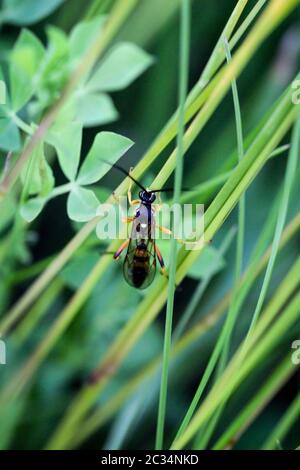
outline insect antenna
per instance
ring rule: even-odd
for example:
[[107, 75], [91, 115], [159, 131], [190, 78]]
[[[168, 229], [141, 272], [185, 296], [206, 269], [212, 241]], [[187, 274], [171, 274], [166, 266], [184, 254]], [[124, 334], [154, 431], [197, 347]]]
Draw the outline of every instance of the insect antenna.
[[101, 160], [106, 163], [112, 167], [117, 169], [128, 177], [138, 186], [143, 190], [147, 192], [146, 188], [134, 178], [131, 175], [128, 171], [119, 165], [114, 163], [114, 164], [111, 163], [103, 159]]
[[[163, 189], [152, 190], [148, 191], [152, 193], [163, 192], [173, 192], [174, 190], [174, 188], [161, 188]], [[182, 188], [181, 191], [183, 192], [187, 191], [191, 191], [191, 189], [187, 188]]]

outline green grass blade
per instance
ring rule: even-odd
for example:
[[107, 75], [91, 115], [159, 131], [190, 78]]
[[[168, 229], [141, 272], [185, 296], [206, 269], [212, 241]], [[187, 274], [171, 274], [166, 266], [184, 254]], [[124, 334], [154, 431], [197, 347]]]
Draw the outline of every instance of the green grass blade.
[[[213, 237], [236, 203], [245, 189], [250, 183], [289, 128], [294, 119], [294, 114], [290, 109], [289, 96], [286, 100], [282, 105], [280, 112], [272, 114], [268, 128], [268, 144], [264, 143], [260, 140], [252, 146], [251, 154], [244, 163], [236, 169], [226, 185], [226, 191], [221, 191], [215, 201], [210, 207], [208, 213], [208, 237]], [[166, 286], [162, 280], [158, 284], [159, 288], [142, 302], [137, 312], [112, 345], [104, 359], [103, 366], [108, 364], [110, 371], [112, 362], [116, 368], [143, 332], [153, 320], [166, 299]], [[251, 35], [250, 46], [244, 47], [244, 53], [251, 56], [255, 48], [263, 39], [288, 12], [294, 6], [294, 2], [284, 3], [283, 9], [278, 9], [272, 1], [272, 8], [267, 10]], [[112, 374], [103, 373], [102, 377], [97, 386], [85, 389], [70, 407], [70, 415], [64, 424], [69, 432], [62, 431], [63, 440], [67, 440], [74, 424], [83, 415], [100, 391], [106, 385]], [[61, 320], [62, 325], [58, 330], [55, 326], [56, 336], [51, 334], [51, 341], [47, 341], [47, 347], [43, 349], [43, 355], [38, 356], [39, 360], [44, 357], [62, 332], [74, 316], [79, 306], [84, 302], [89, 289], [96, 278], [96, 273], [102, 272], [98, 265], [97, 271], [93, 272], [84, 287], [64, 313], [65, 319]], [[179, 283], [185, 275], [189, 267], [196, 258], [195, 252], [184, 259], [177, 272]], [[244, 65], [245, 56], [240, 64], [240, 54], [227, 69], [226, 80], [229, 85], [233, 74]], [[81, 241], [90, 231], [92, 226], [88, 224], [80, 234]], [[279, 125], [277, 132], [272, 131], [275, 121], [280, 118]], [[68, 248], [68, 254], [72, 252], [78, 241]], [[51, 266], [51, 275], [57, 270], [57, 266]], [[169, 176], [170, 167], [164, 174], [165, 179]], [[224, 82], [222, 88], [222, 93], [218, 92], [218, 100], [222, 97]], [[263, 22], [268, 20], [268, 29]], [[62, 258], [56, 262], [61, 265]], [[273, 138], [269, 139], [270, 132]], [[38, 290], [36, 286], [35, 296]]]
[[[81, 416], [85, 414], [90, 405], [96, 398], [101, 390], [104, 388], [112, 376], [105, 371], [116, 369], [140, 336], [154, 319], [158, 312], [163, 307], [166, 297], [166, 284], [162, 278], [157, 284], [157, 288], [153, 289], [140, 305], [134, 316], [118, 336], [99, 365], [99, 376], [101, 377], [96, 385], [92, 387], [85, 388], [82, 392], [72, 404], [68, 412], [68, 417], [61, 428], [57, 433], [54, 442], [59, 442], [62, 446], [62, 440], [65, 441], [69, 439], [73, 429]], [[258, 164], [253, 165], [247, 174], [237, 192], [229, 198], [229, 202], [220, 201], [220, 209], [217, 213], [216, 218], [218, 222], [213, 223], [215, 231], [221, 225], [233, 206], [238, 201], [240, 194], [250, 183], [256, 173], [283, 136], [291, 124], [294, 118], [294, 114], [290, 113], [281, 123], [278, 130], [273, 135], [272, 139], [268, 139], [265, 149], [260, 155], [258, 159]], [[189, 252], [187, 259], [184, 259], [177, 271], [178, 275], [177, 282], [180, 282], [189, 268], [200, 253], [195, 256], [195, 252]], [[76, 313], [79, 303], [82, 305], [83, 299], [87, 292], [86, 285], [83, 292], [78, 291], [76, 303], [74, 299], [74, 306], [69, 306], [67, 310], [67, 319], [62, 321], [70, 321], [71, 315]], [[86, 279], [89, 285], [94, 285], [91, 279]], [[268, 126], [268, 136], [272, 126]], [[97, 277], [92, 272], [93, 279]], [[246, 157], [240, 165], [244, 164]], [[232, 174], [233, 180], [236, 175]], [[280, 113], [277, 118], [281, 117]], [[212, 231], [210, 233], [216, 233]]]
[[[255, 348], [251, 351], [247, 351], [247, 356], [243, 363], [238, 359], [238, 368], [234, 370], [234, 375], [231, 374], [232, 370], [226, 368], [225, 375], [222, 376], [223, 380], [219, 380], [210, 393], [183, 434], [173, 443], [172, 450], [182, 449], [187, 444], [197, 431], [212, 415], [220, 405], [225, 402], [237, 387], [249, 374], [266, 356], [274, 347], [278, 342], [283, 334], [287, 332], [290, 327], [299, 319], [300, 313], [300, 293], [292, 299], [276, 322], [270, 328], [264, 336], [264, 340], [257, 343]], [[296, 273], [298, 277], [300, 273]]]
[[[239, 281], [241, 276], [242, 270], [244, 247], [245, 217], [245, 194], [243, 194], [240, 199], [238, 206], [238, 225], [235, 269], [233, 295], [228, 314], [228, 319], [225, 324], [224, 342], [221, 353], [219, 365], [217, 370], [216, 379], [223, 373], [228, 359], [230, 348], [230, 344], [233, 331], [235, 325], [235, 321], [231, 321], [232, 316], [238, 317], [234, 315], [236, 298], [238, 291]], [[238, 161], [241, 162], [244, 156], [243, 131], [241, 113], [237, 86], [235, 78], [232, 81], [232, 91], [235, 117], [236, 127], [237, 141]], [[223, 410], [224, 404], [219, 409], [196, 445], [196, 448], [204, 449], [214, 431]], [[224, 37], [224, 44], [226, 59], [229, 64], [232, 59], [229, 45], [226, 37]]]
[[[200, 281], [188, 304], [179, 321], [174, 331], [173, 337], [173, 341], [177, 341], [181, 336], [186, 326], [189, 322], [194, 312], [202, 297], [202, 296], [213, 276], [213, 274], [209, 274]], [[232, 227], [227, 234], [224, 239], [218, 251], [221, 257], [225, 254], [229, 247], [234, 237], [236, 232], [236, 228]]]
[[[263, 443], [262, 449], [267, 450], [271, 450], [275, 448], [278, 441], [282, 442], [285, 437], [288, 433], [290, 429], [299, 418], [300, 412], [300, 392], [297, 395], [273, 431], [264, 444]], [[296, 369], [295, 365], [294, 365], [289, 357], [289, 361], [293, 368]]]
[[240, 438], [241, 436], [260, 413], [282, 387], [295, 372], [295, 368], [290, 359], [290, 354], [285, 359], [276, 369], [264, 384], [233, 421], [230, 425], [213, 446], [213, 450], [218, 450], [232, 448]]
[[298, 117], [293, 131], [291, 144], [283, 186], [283, 191], [282, 198], [279, 210], [277, 222], [275, 230], [272, 248], [272, 252], [266, 271], [261, 290], [255, 310], [245, 341], [246, 343], [251, 334], [259, 316], [265, 299], [270, 282], [277, 256], [278, 250], [279, 242], [284, 226], [287, 214], [288, 207], [291, 190], [295, 179], [299, 152], [300, 138], [300, 117]]
[[[299, 256], [276, 292], [256, 326], [253, 334], [244, 348], [241, 346], [230, 363], [220, 379], [214, 385], [209, 395], [213, 394], [215, 401], [213, 404], [207, 397], [182, 436], [174, 442], [173, 446], [177, 446], [178, 442], [184, 442], [188, 434], [190, 439], [196, 428], [195, 423], [197, 421], [197, 427], [203, 425], [205, 421], [203, 418], [202, 410], [213, 405], [219, 407], [216, 403], [220, 404], [227, 400], [224, 391], [224, 384], [226, 381], [231, 393], [234, 389], [233, 384], [236, 379], [236, 374], [239, 374], [241, 370], [249, 358], [250, 351], [254, 350], [256, 355], [256, 350], [260, 348], [260, 343], [264, 343], [266, 336], [269, 334], [271, 325], [278, 312], [286, 303], [300, 282], [300, 270], [299, 272], [300, 261]], [[280, 317], [274, 327], [277, 332], [278, 323], [284, 320]], [[264, 334], [264, 342], [259, 340]], [[190, 432], [193, 427], [193, 433]], [[278, 341], [279, 337], [274, 340]], [[246, 360], [246, 352], [248, 355]]]
[[[176, 164], [173, 203], [178, 204], [180, 199], [183, 171], [183, 161], [184, 149], [183, 145], [185, 120], [184, 119], [184, 109], [188, 86], [189, 51], [190, 31], [190, 0], [182, 0], [181, 5], [180, 46], [179, 90], [179, 117]], [[173, 314], [175, 287], [176, 265], [176, 254], [177, 242], [174, 236], [176, 229], [174, 218], [172, 216], [172, 228], [173, 236], [171, 240], [170, 259], [168, 293], [166, 313], [164, 343], [161, 382], [159, 401], [157, 427], [155, 448], [160, 451], [163, 447], [163, 440], [167, 399], [168, 375], [171, 345]]]
[[[11, 309], [6, 315], [7, 319], [5, 326], [15, 322], [33, 302], [48, 285], [55, 276], [92, 232], [100, 219], [96, 218], [86, 224], [66, 246], [59, 255], [36, 281], [32, 285], [15, 305]], [[254, 51], [269, 33], [289, 12], [295, 5], [293, 0], [289, 0], [288, 2], [280, 6], [279, 10], [273, 4], [264, 14], [264, 16], [256, 26], [251, 38], [247, 40], [241, 49], [238, 59], [234, 60], [235, 64], [234, 71], [231, 63], [230, 71], [228, 67], [220, 74], [219, 79], [225, 86], [230, 84], [230, 80], [231, 74], [237, 75], [237, 70], [243, 68], [244, 62], [251, 57]], [[135, 169], [133, 177], [140, 177], [143, 173], [171, 140], [176, 133], [176, 125], [175, 127], [175, 133], [171, 126], [167, 125], [166, 127], [154, 142]], [[162, 186], [175, 166], [174, 159], [175, 154], [168, 160], [168, 168], [159, 174], [159, 181], [155, 180], [157, 187]], [[116, 191], [117, 194], [125, 194], [127, 189], [127, 178], [119, 186]], [[200, 133], [202, 122], [198, 124], [198, 131]], [[194, 114], [199, 109], [199, 105], [193, 110]], [[114, 199], [110, 198], [106, 203], [112, 203]], [[218, 99], [221, 99], [222, 95], [218, 94]], [[3, 325], [1, 325], [0, 331], [3, 331]], [[205, 96], [204, 102], [209, 95]], [[204, 117], [207, 120], [209, 116]], [[225, 71], [226, 75], [224, 80]]]
[[[198, 338], [198, 337], [206, 332], [209, 326], [213, 326], [219, 319], [228, 306], [230, 299], [230, 294], [229, 292], [205, 318], [191, 328], [182, 338], [174, 350], [174, 353], [179, 352]], [[120, 402], [131, 390], [130, 381], [124, 391], [120, 390], [120, 396], [117, 395], [111, 406], [106, 405], [102, 413], [99, 409], [99, 415], [95, 417], [96, 425], [92, 419], [89, 427], [87, 420], [87, 434], [93, 431], [98, 422], [100, 425], [107, 420], [120, 404]], [[244, 279], [251, 278], [250, 286], [267, 264], [271, 251], [271, 247], [270, 247], [255, 266], [249, 268], [241, 283]], [[285, 230], [281, 241], [280, 249], [282, 249], [288, 242], [300, 229], [300, 214], [298, 214], [290, 223]], [[156, 367], [160, 366], [160, 359], [157, 363]], [[133, 378], [133, 388], [135, 385], [135, 381]], [[140, 383], [139, 377], [136, 382]], [[77, 432], [74, 438], [76, 441]], [[144, 374], [142, 373], [142, 379]]]

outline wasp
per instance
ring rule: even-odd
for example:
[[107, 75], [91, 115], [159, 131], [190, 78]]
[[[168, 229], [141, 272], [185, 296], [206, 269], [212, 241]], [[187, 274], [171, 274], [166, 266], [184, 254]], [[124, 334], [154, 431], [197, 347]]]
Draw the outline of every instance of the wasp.
[[[123, 242], [119, 248], [113, 255], [114, 260], [118, 260], [123, 252], [127, 249], [125, 259], [123, 265], [123, 274], [126, 281], [130, 286], [140, 289], [145, 289], [152, 283], [155, 277], [157, 261], [158, 260], [160, 267], [160, 273], [168, 279], [168, 276], [163, 257], [155, 241], [155, 231], [157, 227], [164, 234], [173, 235], [171, 230], [156, 223], [155, 214], [161, 209], [162, 205], [160, 194], [162, 192], [173, 192], [173, 188], [166, 188], [155, 190], [146, 189], [143, 185], [132, 176], [132, 168], [129, 172], [119, 165], [106, 162], [111, 166], [117, 169], [130, 178], [130, 182], [127, 194], [128, 201], [130, 206], [138, 206], [133, 216], [125, 219], [125, 223], [132, 223], [131, 236]], [[132, 199], [132, 186], [134, 182], [140, 189], [139, 199]], [[176, 241], [181, 244], [197, 245], [199, 242], [187, 242], [176, 237]], [[115, 194], [112, 194], [118, 203], [119, 201]], [[154, 204], [158, 196], [159, 204]], [[191, 191], [188, 189], [182, 188], [183, 191]]]
[[[161, 253], [155, 241], [155, 230], [157, 228], [164, 233], [172, 235], [172, 231], [155, 223], [156, 222], [155, 214], [161, 207], [160, 193], [173, 191], [171, 189], [151, 190], [147, 189], [131, 176], [131, 169], [129, 172], [118, 165], [114, 164], [112, 166], [127, 175], [130, 179], [130, 183], [127, 195], [130, 206], [137, 206], [135, 213], [132, 217], [127, 217], [125, 223], [132, 223], [131, 233], [130, 238], [123, 242], [117, 251], [114, 253], [113, 258], [117, 261], [126, 248], [127, 250], [123, 266], [123, 274], [126, 281], [130, 286], [140, 289], [146, 289], [153, 281], [155, 276], [158, 259], [161, 274], [168, 278], [164, 261]], [[134, 182], [140, 189], [139, 199], [132, 199], [132, 186]], [[158, 195], [159, 204], [154, 204]]]

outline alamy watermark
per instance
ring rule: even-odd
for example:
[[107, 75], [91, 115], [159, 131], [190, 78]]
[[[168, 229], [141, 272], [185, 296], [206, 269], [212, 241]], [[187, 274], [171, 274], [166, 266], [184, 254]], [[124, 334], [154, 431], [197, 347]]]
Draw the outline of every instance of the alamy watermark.
[[295, 365], [300, 365], [300, 340], [294, 340], [291, 346], [292, 349], [294, 350], [291, 357], [292, 363]]
[[293, 81], [291, 86], [294, 91], [292, 93], [292, 103], [296, 105], [300, 104], [300, 80], [298, 79], [297, 79]]
[[[159, 209], [153, 206], [148, 207], [142, 203], [133, 207], [128, 207], [128, 200], [125, 196], [119, 198], [119, 204], [102, 204], [98, 207], [97, 216], [101, 217], [96, 230], [98, 238], [102, 240], [122, 239], [126, 238], [139, 239], [169, 239], [174, 238], [181, 242], [184, 242], [185, 250], [199, 250], [203, 247], [204, 239], [204, 204], [171, 204], [159, 204]], [[169, 230], [170, 222], [173, 217], [174, 234]]]
[[4, 341], [2, 340], [0, 340], [0, 365], [5, 365], [6, 363], [6, 345]]

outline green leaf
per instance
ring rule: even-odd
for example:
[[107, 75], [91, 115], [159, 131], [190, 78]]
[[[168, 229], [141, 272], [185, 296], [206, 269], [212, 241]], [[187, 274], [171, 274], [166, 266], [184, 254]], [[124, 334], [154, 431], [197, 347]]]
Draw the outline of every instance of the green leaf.
[[28, 30], [23, 30], [20, 35], [12, 51], [10, 58], [10, 89], [12, 108], [15, 112], [23, 107], [32, 96], [36, 88], [37, 83], [36, 79], [39, 67], [45, 53], [42, 43]]
[[74, 181], [77, 173], [80, 157], [80, 153], [82, 138], [82, 124], [75, 121], [65, 125], [65, 127], [60, 126], [54, 126], [50, 131], [47, 137], [47, 142], [55, 148], [56, 150], [61, 168], [67, 179]]
[[96, 214], [97, 209], [99, 205], [99, 201], [92, 190], [88, 190], [79, 186], [75, 186], [71, 191], [68, 197], [67, 206], [67, 211], [69, 218], [75, 221], [80, 222], [86, 222], [93, 218]]
[[35, 23], [39, 21], [50, 14], [63, 3], [64, 0], [49, 0], [45, 1], [31, 0], [4, 0], [3, 3], [2, 15], [3, 21], [9, 23], [19, 25], [27, 25]]
[[11, 120], [7, 118], [2, 118], [0, 121], [0, 148], [5, 151], [19, 151], [21, 144], [20, 133], [18, 128], [15, 123]]
[[[27, 181], [27, 174], [29, 178], [28, 187], [28, 195], [39, 195], [40, 197], [44, 197], [48, 195], [52, 190], [54, 186], [54, 178], [52, 170], [47, 161], [44, 154], [44, 145], [43, 143], [37, 147], [34, 153], [23, 169], [21, 177], [23, 184]], [[28, 171], [31, 171], [29, 176]]]
[[30, 199], [20, 206], [20, 214], [26, 222], [31, 222], [40, 214], [43, 209], [45, 204], [46, 204], [47, 200], [46, 198], [39, 197]]
[[208, 276], [214, 275], [225, 267], [226, 264], [224, 258], [220, 255], [219, 251], [212, 246], [207, 246], [200, 257], [196, 261], [192, 266], [188, 273], [188, 276], [194, 279], [202, 279]]
[[[106, 161], [112, 164], [119, 160], [120, 158], [133, 144], [131, 140], [123, 136], [110, 132], [101, 132], [98, 133], [88, 154], [81, 167], [77, 181], [82, 185], [86, 185], [94, 183], [101, 179], [109, 170], [110, 168]], [[103, 158], [106, 162], [102, 161]]]
[[77, 105], [77, 119], [81, 120], [85, 127], [89, 127], [102, 125], [107, 123], [115, 121], [118, 117], [118, 113], [115, 107], [111, 98], [107, 94], [101, 93], [92, 93], [84, 92], [78, 96]]
[[85, 21], [78, 24], [73, 28], [70, 34], [70, 38], [69, 42], [70, 46], [70, 55], [71, 59], [79, 59], [88, 49], [93, 42], [95, 38], [99, 33], [103, 27], [105, 22], [106, 16], [100, 16], [90, 21]]
[[153, 63], [153, 58], [148, 54], [137, 46], [130, 43], [120, 43], [111, 49], [91, 77], [87, 84], [87, 89], [94, 91], [115, 91], [120, 90], [128, 86]]
[[69, 76], [69, 44], [67, 36], [64, 32], [58, 28], [52, 26], [47, 28], [47, 48], [45, 56], [41, 66], [41, 74], [38, 81], [37, 94], [41, 108], [45, 108], [58, 98]]

